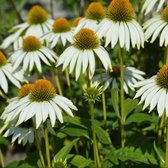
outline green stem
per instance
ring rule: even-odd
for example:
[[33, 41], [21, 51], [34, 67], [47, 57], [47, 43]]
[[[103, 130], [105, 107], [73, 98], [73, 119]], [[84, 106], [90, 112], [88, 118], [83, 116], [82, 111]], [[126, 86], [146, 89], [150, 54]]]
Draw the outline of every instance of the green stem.
[[166, 47], [165, 48], [164, 54], [165, 56], [165, 64], [168, 64], [168, 46]]
[[55, 70], [55, 78], [58, 89], [59, 94], [62, 95], [63, 95], [63, 94], [60, 81], [60, 76], [59, 69], [57, 67]]
[[[104, 123], [105, 128], [107, 125], [107, 117], [106, 104], [105, 94], [103, 90], [102, 95], [102, 103], [103, 109]], [[100, 73], [100, 77], [101, 83], [103, 85], [102, 71], [102, 67], [100, 61], [98, 61], [100, 70], [99, 75]]]
[[38, 150], [41, 163], [43, 168], [45, 168], [45, 164], [44, 159], [41, 148], [41, 145], [39, 137], [38, 131], [35, 127], [34, 125], [34, 131], [36, 143], [37, 150]]
[[71, 81], [70, 80], [68, 68], [66, 68], [65, 71], [66, 79], [68, 87], [70, 98], [72, 98], [72, 94], [71, 85]]
[[48, 168], [52, 167], [51, 166], [50, 157], [49, 146], [48, 133], [48, 129], [46, 125], [45, 127], [44, 133], [45, 135], [45, 142], [46, 152], [46, 156]]
[[0, 159], [2, 168], [6, 167], [5, 166], [4, 159], [1, 149], [0, 150]]
[[95, 123], [94, 118], [94, 103], [93, 102], [89, 102], [90, 112], [91, 118], [92, 130], [93, 142], [93, 146], [94, 160], [97, 168], [100, 168], [101, 166], [99, 156], [97, 143], [96, 136], [95, 128], [94, 121]]
[[166, 149], [165, 162], [165, 168], [168, 168], [168, 118], [167, 116], [166, 123]]
[[158, 138], [159, 144], [161, 139], [162, 141], [162, 137], [164, 130], [165, 119], [166, 119], [165, 113], [164, 113], [161, 118], [160, 121], [159, 129], [158, 134]]
[[124, 125], [125, 121], [124, 106], [124, 48], [120, 48], [120, 82], [121, 86], [120, 93], [120, 100], [121, 114], [121, 118], [120, 122], [121, 126], [121, 147], [123, 148], [125, 145], [125, 134]]

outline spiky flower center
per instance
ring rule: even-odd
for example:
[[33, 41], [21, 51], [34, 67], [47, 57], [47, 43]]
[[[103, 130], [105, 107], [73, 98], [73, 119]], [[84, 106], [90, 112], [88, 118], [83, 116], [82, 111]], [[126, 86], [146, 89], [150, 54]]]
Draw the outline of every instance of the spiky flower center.
[[113, 66], [112, 68], [112, 72], [110, 72], [111, 77], [117, 78], [120, 77], [120, 67], [118, 66]]
[[0, 53], [0, 67], [6, 64], [7, 62], [7, 60], [5, 56], [1, 50]]
[[48, 20], [49, 17], [48, 14], [41, 6], [36, 5], [34, 6], [30, 9], [30, 10], [28, 14], [28, 23], [33, 25], [34, 24], [41, 24]]
[[86, 18], [94, 20], [100, 20], [104, 18], [105, 16], [105, 11], [101, 3], [99, 2], [92, 2], [88, 7], [85, 14]]
[[60, 19], [56, 19], [54, 22], [53, 27], [53, 32], [58, 33], [70, 31], [71, 27], [69, 21], [67, 19], [63, 18], [58, 18]]
[[39, 39], [34, 36], [28, 36], [24, 39], [23, 44], [23, 50], [26, 52], [36, 51], [36, 50], [40, 49], [41, 45], [41, 43]]
[[56, 91], [53, 85], [50, 81], [42, 79], [41, 80], [37, 80], [34, 85], [30, 93], [30, 100], [33, 101], [38, 102], [49, 101], [53, 98], [55, 97], [56, 93]]
[[168, 6], [166, 7], [165, 7], [161, 14], [161, 17], [164, 21], [168, 23]]
[[23, 85], [20, 89], [18, 93], [18, 98], [20, 99], [28, 95], [32, 89], [33, 88], [33, 84], [27, 84]]
[[160, 86], [160, 87], [165, 89], [168, 90], [168, 64], [165, 65], [161, 68], [157, 74], [157, 79], [156, 77], [157, 80], [156, 81], [158, 86]]
[[79, 22], [82, 18], [83, 17], [78, 17], [76, 18], [75, 18], [73, 22], [73, 26], [76, 27], [78, 26]]
[[130, 2], [128, 1], [130, 0], [112, 0], [112, 1], [109, 6], [106, 14], [107, 18], [108, 18], [114, 21], [114, 22], [118, 22], [122, 21], [127, 22], [133, 19], [134, 17], [134, 11], [132, 6]]
[[93, 30], [85, 28], [82, 29], [75, 35], [74, 40], [74, 46], [77, 48], [82, 49], [80, 50], [87, 49], [93, 49], [98, 47], [99, 45], [99, 40], [97, 36]]

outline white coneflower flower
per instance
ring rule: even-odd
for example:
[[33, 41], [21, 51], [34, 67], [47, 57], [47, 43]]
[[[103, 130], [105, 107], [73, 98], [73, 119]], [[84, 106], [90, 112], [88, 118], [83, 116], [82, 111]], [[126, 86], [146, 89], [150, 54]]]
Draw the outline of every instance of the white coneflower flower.
[[24, 71], [28, 70], [30, 72], [33, 70], [34, 66], [35, 65], [37, 69], [41, 74], [42, 70], [41, 60], [46, 64], [49, 66], [51, 65], [50, 62], [55, 63], [57, 58], [56, 54], [53, 51], [46, 47], [42, 45], [39, 39], [34, 36], [27, 36], [24, 40], [22, 46], [23, 47], [18, 50], [14, 51], [15, 52], [11, 55], [10, 59], [13, 64], [13, 68], [15, 69], [19, 67], [22, 63], [22, 66]]
[[34, 141], [34, 132], [32, 128], [29, 128], [32, 126], [28, 125], [30, 126], [28, 127], [19, 126], [11, 125], [9, 129], [7, 129], [7, 130], [4, 134], [3, 136], [6, 137], [12, 136], [12, 143], [15, 143], [13, 142], [18, 141], [18, 144], [21, 144], [22, 142], [23, 146], [27, 143], [30, 142], [28, 143], [33, 143]]
[[[104, 83], [103, 89], [105, 90], [111, 85], [112, 88], [119, 88], [120, 84], [119, 85], [120, 77], [120, 67], [118, 66], [113, 66], [112, 71], [113, 72], [104, 72], [106, 71], [102, 70], [102, 76], [100, 76], [100, 74], [93, 77], [93, 81], [95, 81], [99, 83]], [[145, 75], [145, 73], [133, 67], [124, 67], [124, 90], [128, 95], [128, 89], [131, 89], [133, 91], [136, 89], [133, 87], [136, 82], [137, 84], [137, 81], [145, 79], [143, 77], [143, 75]]]
[[105, 11], [101, 3], [99, 2], [92, 2], [88, 7], [85, 14], [85, 17], [80, 20], [76, 28], [75, 29], [75, 35], [78, 32], [83, 28], [87, 28], [91, 29], [95, 31], [99, 22], [105, 17]]
[[11, 32], [14, 32], [14, 34], [9, 35], [3, 42], [1, 46], [4, 49], [8, 47], [13, 43], [14, 43], [15, 50], [16, 48], [17, 50], [20, 46], [22, 40], [23, 39], [18, 37], [22, 36], [35, 35], [35, 36], [40, 37], [44, 34], [48, 32], [51, 28], [53, 23], [53, 20], [49, 19], [48, 13], [44, 10], [41, 6], [35, 5], [30, 10], [28, 14], [27, 21], [21, 24], [17, 25], [12, 28]]
[[2, 89], [6, 94], [8, 91], [8, 80], [12, 83], [19, 88], [21, 87], [20, 82], [20, 81], [23, 82], [22, 80], [24, 80], [23, 75], [24, 74], [17, 74], [15, 73], [11, 63], [9, 63], [4, 54], [0, 51], [0, 89]]
[[159, 116], [163, 116], [162, 115], [164, 111], [166, 112], [166, 116], [168, 116], [168, 103], [167, 105], [168, 99], [168, 63], [161, 68], [157, 74], [157, 75], [143, 81], [141, 81], [136, 84], [135, 83], [135, 87], [139, 88], [135, 96], [135, 98], [141, 97], [140, 103], [144, 102], [144, 104], [143, 109], [144, 109], [149, 106], [150, 106], [149, 112], [151, 112], [157, 105], [157, 109]]
[[63, 64], [63, 71], [69, 64], [70, 73], [72, 73], [75, 67], [75, 70], [76, 80], [78, 79], [82, 70], [82, 73], [85, 73], [87, 69], [88, 68], [89, 68], [89, 72], [90, 78], [92, 77], [95, 71], [95, 66], [96, 68], [95, 61], [95, 55], [99, 58], [103, 65], [106, 70], [111, 69], [111, 62], [108, 54], [106, 50], [101, 46], [100, 47], [100, 42], [97, 36], [93, 30], [85, 28], [82, 28], [75, 36], [73, 45], [69, 47], [62, 53], [58, 59], [58, 63], [57, 66], [60, 66], [58, 65]]
[[48, 117], [50, 118], [51, 124], [53, 128], [54, 126], [56, 121], [56, 117], [62, 124], [63, 120], [62, 111], [64, 111], [69, 115], [73, 117], [72, 109], [77, 111], [77, 109], [70, 100], [64, 97], [57, 94], [55, 89], [51, 82], [47, 80], [37, 80], [30, 91], [28, 95], [21, 98], [15, 103], [12, 103], [12, 105], [9, 104], [5, 109], [5, 110], [2, 115], [2, 119], [6, 121], [7, 122], [15, 120], [17, 120], [16, 126], [32, 118], [34, 118], [35, 124], [36, 124], [36, 128], [39, 128], [40, 124], [45, 122]]
[[145, 39], [148, 40], [151, 36], [151, 38], [150, 42], [153, 43], [156, 39], [158, 36], [160, 41], [160, 46], [164, 46], [162, 45], [166, 46], [164, 47], [168, 46], [168, 6], [166, 7], [165, 7], [161, 14], [162, 15], [155, 16], [154, 18], [150, 19], [144, 24], [145, 34]]
[[162, 8], [165, 3], [168, 3], [168, 1], [166, 0], [145, 0], [145, 1], [142, 7], [142, 12], [145, 12], [145, 15], [149, 13], [156, 5], [157, 3], [157, 11], [156, 9], [157, 12]]
[[14, 116], [12, 113], [12, 117], [11, 119], [11, 115], [5, 112], [11, 111], [9, 110], [12, 108], [16, 109], [15, 108], [20, 106], [21, 105], [20, 100], [21, 99], [28, 95], [33, 87], [33, 84], [24, 84], [20, 89], [18, 93], [18, 96], [10, 99], [9, 102], [8, 106], [6, 107], [4, 112], [2, 113], [1, 117], [4, 121], [6, 123], [13, 122], [18, 118], [14, 118], [18, 115], [16, 112]]
[[118, 42], [121, 48], [126, 48], [126, 50], [130, 50], [130, 45], [131, 43], [133, 48], [137, 46], [139, 50], [140, 46], [144, 47], [144, 34], [142, 29], [138, 22], [134, 19], [134, 13], [133, 8], [129, 0], [112, 0], [112, 1], [109, 6], [106, 14], [106, 18], [103, 19], [98, 26], [97, 33], [100, 38], [105, 37], [105, 48], [110, 42], [113, 49], [117, 43]]
[[55, 47], [58, 44], [62, 44], [64, 47], [68, 41], [69, 42], [72, 43], [73, 39], [73, 32], [71, 28], [71, 26], [68, 20], [64, 18], [59, 18], [55, 20], [53, 24], [52, 30], [43, 36], [42, 39], [46, 40], [47, 42], [48, 43], [49, 43], [51, 48]]

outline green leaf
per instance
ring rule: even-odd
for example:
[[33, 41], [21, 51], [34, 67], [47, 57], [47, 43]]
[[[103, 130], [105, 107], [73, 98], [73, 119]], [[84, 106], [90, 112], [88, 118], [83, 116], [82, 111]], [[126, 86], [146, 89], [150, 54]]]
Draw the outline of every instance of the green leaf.
[[128, 98], [128, 100], [127, 98], [124, 102], [124, 110], [125, 118], [126, 118], [128, 114], [134, 110], [137, 106], [138, 104], [138, 100], [133, 100]]
[[132, 123], [132, 122], [139, 123], [148, 122], [152, 122], [153, 121], [153, 117], [151, 115], [143, 113], [134, 113], [129, 117], [128, 117], [125, 123], [126, 125]]
[[90, 137], [88, 129], [86, 129], [73, 125], [68, 125], [68, 127], [64, 127], [64, 128], [60, 130], [61, 132], [66, 134], [70, 136], [76, 136], [77, 137], [82, 136], [88, 138], [86, 139], [90, 139]]
[[74, 158], [73, 156], [70, 162], [71, 164], [79, 168], [86, 168], [84, 167], [91, 165], [89, 164], [93, 163], [93, 161], [89, 159], [87, 159], [80, 155], [74, 155]]
[[118, 89], [116, 88], [117, 89], [112, 89], [111, 94], [111, 99], [114, 110], [118, 118], [120, 118], [119, 107], [119, 102], [118, 93]]
[[59, 159], [65, 160], [67, 155], [68, 155], [72, 148], [76, 143], [79, 139], [80, 138], [78, 138], [74, 140], [67, 145], [62, 148], [54, 157], [56, 160]]
[[101, 128], [99, 124], [95, 122], [95, 128], [96, 134], [100, 142], [104, 144], [109, 145], [111, 144], [111, 140], [108, 133], [103, 129]]
[[154, 149], [158, 157], [161, 162], [162, 165], [164, 165], [165, 161], [164, 162], [164, 157], [165, 157], [163, 152], [157, 147], [155, 142], [155, 140], [153, 144], [154, 148]]
[[34, 168], [32, 166], [27, 163], [23, 161], [14, 161], [10, 163], [6, 166], [4, 167], [7, 168]]
[[156, 165], [158, 164], [156, 159], [153, 157], [155, 156], [153, 156], [147, 152], [144, 152], [144, 154], [140, 148], [136, 148], [136, 149], [133, 147], [126, 147], [124, 148], [120, 148], [116, 153], [116, 154], [118, 157], [118, 159], [124, 162], [126, 161], [130, 161], [129, 160], [135, 163], [143, 163], [151, 165], [149, 164], [153, 163], [151, 164]]
[[87, 129], [89, 126], [90, 128], [90, 121], [88, 119], [77, 117], [78, 116], [72, 117], [68, 116], [64, 116], [64, 122], [70, 123], [84, 128]]

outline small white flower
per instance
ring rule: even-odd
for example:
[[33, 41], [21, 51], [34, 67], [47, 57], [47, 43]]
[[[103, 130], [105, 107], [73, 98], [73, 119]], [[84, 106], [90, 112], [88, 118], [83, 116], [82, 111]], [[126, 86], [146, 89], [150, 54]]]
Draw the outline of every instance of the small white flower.
[[23, 77], [23, 72], [20, 72], [18, 75], [18, 72], [15, 72], [11, 63], [9, 63], [4, 54], [0, 51], [0, 89], [2, 89], [6, 94], [8, 91], [8, 81], [9, 81], [15, 85], [15, 86], [19, 88], [21, 87], [20, 82], [25, 82], [24, 75]]
[[52, 30], [46, 34], [42, 37], [43, 40], [47, 40], [45, 41], [50, 44], [50, 48], [54, 48], [57, 44], [62, 44], [64, 47], [67, 43], [68, 42], [72, 43], [73, 39], [73, 32], [71, 28], [70, 23], [64, 18], [59, 18], [58, 20], [57, 18], [53, 24]]
[[80, 19], [80, 20], [76, 28], [75, 29], [75, 34], [79, 32], [82, 28], [87, 28], [91, 29], [95, 31], [97, 28], [98, 23], [103, 19], [105, 15], [105, 11], [101, 3], [99, 2], [94, 2], [90, 3], [86, 11], [85, 16], [84, 18]]
[[150, 107], [149, 112], [151, 112], [157, 105], [157, 109], [159, 116], [162, 116], [164, 111], [166, 112], [166, 116], [168, 116], [168, 103], [167, 105], [168, 99], [168, 91], [167, 93], [168, 87], [168, 63], [161, 68], [157, 74], [157, 76], [154, 76], [148, 79], [141, 81], [136, 84], [135, 85], [136, 88], [139, 88], [135, 96], [135, 98], [141, 97], [140, 102], [141, 103], [145, 102], [144, 103], [143, 109], [146, 109], [149, 105]]
[[94, 31], [90, 29], [84, 28], [85, 29], [81, 29], [75, 36], [73, 45], [69, 47], [62, 53], [58, 59], [58, 63], [57, 66], [63, 64], [63, 71], [69, 64], [69, 72], [72, 73], [75, 68], [76, 81], [78, 79], [82, 71], [83, 75], [86, 71], [88, 67], [90, 77], [91, 79], [94, 74], [96, 66], [95, 56], [97, 56], [103, 65], [106, 70], [111, 69], [111, 62], [108, 54], [106, 50], [101, 46], [100, 47], [100, 42], [96, 35]]
[[145, 15], [149, 13], [151, 10], [152, 12], [152, 10], [157, 4], [157, 11], [156, 9], [157, 13], [160, 9], [161, 11], [161, 9], [163, 6], [163, 5], [167, 3], [168, 4], [167, 0], [145, 0], [145, 1], [142, 7], [142, 12], [146, 14]]
[[168, 44], [168, 6], [162, 11], [161, 15], [155, 16], [154, 18], [150, 19], [144, 24], [145, 36], [145, 40], [149, 40], [147, 39], [151, 38], [150, 42], [153, 43], [156, 39], [158, 36], [160, 41], [160, 46], [163, 46], [164, 44], [165, 48]]
[[13, 65], [13, 68], [16, 69], [22, 64], [23, 69], [24, 71], [28, 70], [30, 72], [33, 70], [34, 66], [35, 65], [37, 69], [41, 74], [42, 70], [41, 60], [46, 64], [49, 66], [51, 65], [50, 62], [55, 63], [57, 58], [56, 54], [53, 51], [46, 47], [42, 45], [39, 39], [34, 36], [28, 36], [24, 39], [22, 47], [18, 50], [14, 51], [15, 52], [11, 55], [10, 59]]
[[[45, 80], [39, 80], [35, 82], [35, 83], [27, 96], [25, 96], [19, 99], [19, 101], [16, 99], [10, 104], [6, 107], [1, 117], [5, 122], [13, 121], [17, 121], [16, 126], [17, 126], [26, 121], [32, 118], [34, 119], [36, 125], [36, 129], [49, 118], [50, 118], [51, 126], [54, 127], [56, 121], [56, 117], [62, 124], [63, 120], [62, 111], [64, 111], [73, 118], [73, 115], [72, 110], [77, 110], [77, 109], [70, 100], [62, 96], [56, 94], [55, 88], [53, 86], [49, 81]], [[23, 91], [23, 95], [25, 95], [24, 93]]]
[[121, 48], [126, 48], [126, 50], [130, 50], [130, 46], [131, 44], [133, 48], [137, 47], [139, 50], [141, 46], [144, 47], [144, 35], [143, 30], [139, 24], [134, 18], [134, 13], [133, 8], [129, 1], [121, 0], [113, 0], [110, 4], [107, 11], [106, 16], [99, 24], [96, 32], [100, 38], [105, 37], [105, 47], [109, 45], [111, 42], [111, 49], [112, 47], [113, 49], [118, 42]]
[[[118, 66], [113, 66], [112, 71], [113, 72], [105, 72], [104, 70], [100, 70], [102, 71], [102, 78], [99, 74], [93, 77], [93, 81], [95, 81], [99, 83], [104, 83], [103, 89], [106, 90], [111, 84], [111, 88], [119, 88], [120, 84], [120, 67]], [[134, 84], [138, 82], [136, 81], [142, 80], [144, 79], [142, 75], [145, 75], [145, 73], [133, 67], [124, 67], [124, 90], [127, 95], [130, 88], [133, 91], [135, 91]]]
[[1, 48], [5, 49], [9, 47], [13, 42], [14, 44], [14, 48], [15, 50], [18, 49], [21, 45], [23, 37], [25, 37], [31, 35], [35, 35], [36, 37], [40, 37], [44, 34], [48, 32], [51, 28], [53, 23], [53, 20], [51, 19], [49, 19], [48, 13], [41, 7], [37, 5], [36, 5], [32, 7], [29, 12], [28, 15], [27, 21], [21, 24], [17, 25], [12, 28], [10, 32], [14, 32], [6, 38], [3, 42], [1, 46]]

